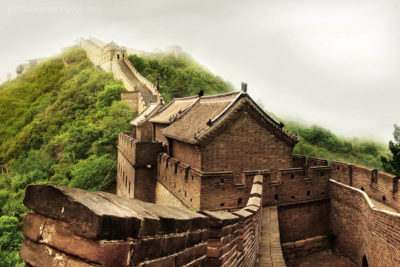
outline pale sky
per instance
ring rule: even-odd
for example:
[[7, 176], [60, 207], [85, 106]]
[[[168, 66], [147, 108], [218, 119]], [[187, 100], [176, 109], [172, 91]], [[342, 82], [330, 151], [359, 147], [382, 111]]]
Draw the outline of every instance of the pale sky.
[[150, 51], [174, 45], [178, 45], [215, 73], [230, 81], [239, 89], [241, 80], [247, 82], [249, 94], [256, 100], [261, 101], [266, 109], [282, 117], [323, 126], [342, 136], [371, 138], [386, 142], [392, 138], [393, 124], [400, 124], [400, 77], [397, 73], [400, 68], [400, 1], [337, 0], [333, 1], [313, 0], [237, 1], [231, 0], [215, 1], [206, 0], [130, 1], [102, 1], [96, 0], [62, 1], [57, 0], [47, 1], [2, 1], [0, 3], [0, 81], [10, 72], [15, 73], [15, 67], [26, 59], [46, 57], [59, 53], [61, 48], [73, 44], [76, 38], [92, 36], [129, 47]]

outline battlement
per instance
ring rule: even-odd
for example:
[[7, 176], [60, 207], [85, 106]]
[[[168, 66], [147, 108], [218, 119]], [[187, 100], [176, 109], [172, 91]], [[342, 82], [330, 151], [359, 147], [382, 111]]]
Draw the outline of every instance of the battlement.
[[[250, 192], [250, 186], [255, 175], [246, 177], [244, 184], [239, 185], [235, 184], [233, 172], [229, 171], [213, 172], [204, 172], [183, 163], [165, 153], [158, 155], [159, 165], [157, 177], [158, 181], [186, 206], [194, 208], [198, 210], [205, 210], [236, 209], [244, 207], [248, 199]], [[221, 194], [222, 190], [225, 194]]]
[[131, 133], [120, 133], [119, 136], [118, 149], [130, 163], [131, 165], [136, 166], [144, 166], [146, 167], [150, 165], [156, 165], [157, 161], [156, 156], [161, 150], [161, 143], [157, 142], [139, 141], [129, 135]]
[[118, 152], [117, 183], [117, 195], [132, 198], [136, 198], [144, 201], [153, 202], [155, 201], [155, 195], [157, 164], [157, 154], [162, 151], [162, 144], [159, 142], [151, 142], [139, 141], [125, 133], [119, 133]]
[[332, 178], [337, 181], [365, 191], [371, 198], [381, 202], [388, 206], [397, 210], [400, 210], [400, 204], [399, 202], [400, 196], [398, 192], [398, 183], [399, 177], [394, 175], [379, 171], [375, 169], [354, 164], [349, 164], [337, 162], [331, 162], [332, 174]]

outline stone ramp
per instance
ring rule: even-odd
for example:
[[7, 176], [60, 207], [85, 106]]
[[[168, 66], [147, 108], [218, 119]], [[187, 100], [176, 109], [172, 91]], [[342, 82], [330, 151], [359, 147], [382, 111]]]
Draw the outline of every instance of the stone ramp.
[[151, 103], [153, 99], [153, 95], [151, 91], [146, 87], [146, 85], [141, 82], [130, 69], [124, 61], [118, 59], [117, 64], [120, 66], [121, 70], [126, 76], [135, 86], [135, 90], [139, 92], [142, 96], [146, 106], [147, 106]]
[[257, 266], [260, 267], [286, 267], [281, 248], [279, 228], [278, 213], [277, 206], [268, 206], [263, 208], [262, 225], [261, 240], [260, 245], [259, 260]]

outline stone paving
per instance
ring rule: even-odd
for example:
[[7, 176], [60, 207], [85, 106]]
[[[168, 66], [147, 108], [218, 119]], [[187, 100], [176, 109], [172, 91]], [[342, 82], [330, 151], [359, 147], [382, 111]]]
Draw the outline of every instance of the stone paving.
[[293, 260], [286, 263], [288, 267], [343, 267], [356, 267], [357, 265], [348, 259], [342, 256], [334, 254], [329, 250], [310, 255]]
[[261, 267], [285, 267], [286, 265], [282, 253], [280, 240], [279, 227], [277, 206], [268, 206], [263, 208], [262, 229], [261, 235], [260, 252], [258, 266]]

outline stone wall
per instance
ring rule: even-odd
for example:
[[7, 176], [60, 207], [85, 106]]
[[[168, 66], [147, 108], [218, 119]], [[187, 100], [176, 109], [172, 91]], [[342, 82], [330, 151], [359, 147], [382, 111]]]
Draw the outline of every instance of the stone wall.
[[[133, 111], [137, 111], [139, 108], [139, 96], [140, 98], [139, 92], [133, 91], [130, 91], [126, 92], [121, 92], [120, 96], [120, 100], [126, 102]], [[140, 138], [139, 140], [141, 140]]]
[[161, 143], [157, 142], [149, 142], [139, 141], [124, 133], [120, 133], [119, 137], [118, 148], [117, 184], [117, 195], [126, 197], [139, 199], [144, 201], [153, 202], [155, 201], [156, 187], [157, 163], [157, 155], [162, 151]]
[[[159, 156], [157, 181], [161, 183], [184, 205], [199, 210], [231, 210], [244, 208], [249, 197], [253, 179], [255, 174], [246, 176], [244, 185], [237, 186], [234, 182], [233, 172], [204, 172], [185, 164], [165, 153]], [[174, 206], [174, 201], [169, 204]]]
[[282, 243], [282, 250], [285, 260], [289, 261], [299, 257], [303, 257], [309, 255], [328, 249], [328, 241], [326, 235], [319, 235], [321, 236], [316, 236], [305, 239], [294, 241], [296, 242], [288, 242]]
[[328, 166], [315, 166], [313, 167], [295, 168], [285, 169], [281, 169], [277, 171], [265, 171], [263, 174], [265, 181], [263, 185], [264, 189], [264, 194], [263, 203], [264, 205], [293, 203], [316, 200], [324, 199], [328, 198], [328, 183], [330, 176], [331, 168]]
[[31, 266], [45, 267], [50, 266], [242, 266], [254, 266], [258, 256], [261, 231], [262, 209], [262, 176], [255, 176], [251, 192], [251, 196], [243, 209], [231, 213], [224, 211], [205, 211], [200, 214], [185, 209], [153, 204], [134, 199], [129, 199], [103, 192], [89, 192], [77, 189], [51, 185], [31, 185], [27, 187], [24, 204], [35, 212], [26, 216], [23, 228], [24, 239], [20, 252], [21, 259]]
[[293, 242], [321, 235], [327, 235], [329, 231], [330, 202], [328, 198], [324, 200], [320, 200], [294, 204], [281, 205], [278, 207], [279, 215], [279, 224], [282, 243], [289, 242]]
[[378, 171], [372, 168], [351, 164], [337, 162], [333, 162], [331, 165], [333, 174], [332, 177], [335, 180], [365, 191], [369, 197], [381, 202], [390, 207], [397, 210], [400, 210], [400, 196], [397, 188], [398, 178], [394, 175]]
[[204, 266], [254, 266], [257, 260], [257, 256], [259, 252], [259, 246], [261, 239], [262, 209], [262, 176], [258, 175], [254, 179], [249, 199], [245, 207], [235, 212], [219, 211], [205, 211], [201, 212], [210, 218], [210, 228], [207, 253], [207, 257]]
[[156, 96], [157, 101], [156, 102], [158, 103], [163, 102], [162, 96], [155, 85], [149, 81], [136, 70], [126, 56], [125, 58], [124, 56], [123, 60], [128, 67], [138, 80], [144, 85], [145, 85], [148, 90], [151, 91], [154, 96]]
[[80, 38], [79, 43], [79, 44], [85, 51], [87, 56], [93, 63], [93, 64], [97, 66], [99, 63], [100, 56], [102, 51], [102, 48], [97, 44], [91, 40], [89, 39], [85, 40], [87, 39]]
[[400, 266], [400, 214], [376, 209], [365, 192], [358, 189], [330, 179], [331, 211], [330, 217], [332, 230], [336, 236], [335, 247], [341, 254], [349, 258], [361, 266], [364, 256], [367, 261], [369, 266]]
[[[164, 153], [159, 155], [158, 159], [159, 161], [158, 165], [159, 165], [158, 169], [157, 180], [173, 194], [184, 206], [191, 207], [197, 210], [201, 209], [200, 203], [201, 187], [201, 173], [197, 170], [185, 164], [180, 162], [176, 159], [171, 157], [168, 154]], [[169, 205], [174, 205], [175, 201], [165, 204]]]
[[291, 167], [292, 161], [292, 154], [293, 146], [286, 143], [272, 133], [253, 118], [246, 111], [241, 116], [219, 135], [204, 147], [201, 147], [202, 156], [201, 157], [202, 171], [207, 172], [232, 171], [235, 179], [235, 184], [242, 184], [243, 181], [242, 176], [243, 171], [287, 168]]
[[196, 146], [175, 140], [171, 140], [171, 142], [170, 142], [172, 146], [170, 151], [171, 151], [170, 155], [175, 158], [181, 162], [199, 170], [200, 170], [201, 166], [201, 156], [200, 147]]
[[168, 127], [168, 124], [160, 124], [156, 123], [154, 124], [153, 125], [154, 129], [154, 133], [153, 140], [160, 142], [161, 142], [166, 145], [168, 145], [168, 141], [164, 135], [163, 135], [161, 131], [165, 128]]
[[34, 185], [27, 188], [24, 204], [35, 212], [27, 215], [23, 227], [24, 240], [20, 252], [21, 259], [31, 266], [45, 267], [50, 266], [200, 266], [206, 257], [208, 234], [208, 220], [206, 216], [183, 209], [157, 205], [136, 200], [131, 200], [102, 192], [87, 192], [82, 190], [48, 185]]
[[135, 127], [136, 135], [136, 139], [138, 140], [150, 142], [153, 140], [153, 124], [148, 121], [146, 121]]

